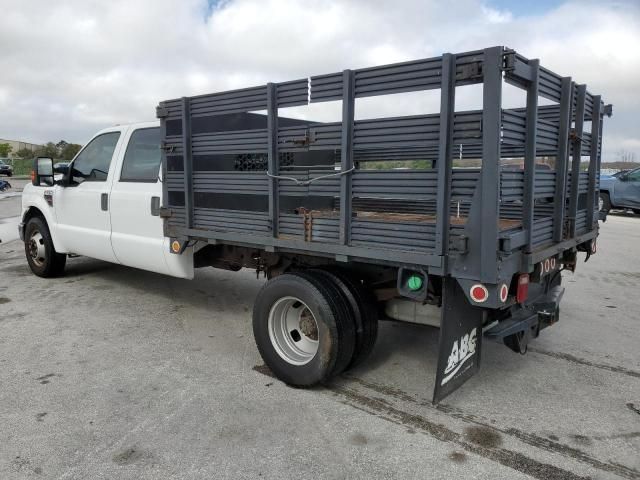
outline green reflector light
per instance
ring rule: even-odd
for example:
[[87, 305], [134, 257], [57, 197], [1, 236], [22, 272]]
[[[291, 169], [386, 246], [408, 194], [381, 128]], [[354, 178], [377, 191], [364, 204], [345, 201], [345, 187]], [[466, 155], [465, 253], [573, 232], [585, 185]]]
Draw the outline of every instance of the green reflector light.
[[413, 291], [416, 291], [421, 289], [423, 285], [423, 280], [421, 276], [415, 275], [413, 275], [408, 278], [407, 284], [408, 288]]

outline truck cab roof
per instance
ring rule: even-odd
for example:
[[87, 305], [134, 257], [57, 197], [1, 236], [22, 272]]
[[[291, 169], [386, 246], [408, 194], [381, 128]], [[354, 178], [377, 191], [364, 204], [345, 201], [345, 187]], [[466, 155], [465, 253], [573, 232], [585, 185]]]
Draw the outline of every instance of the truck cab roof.
[[160, 122], [157, 120], [153, 121], [138, 122], [119, 124], [104, 128], [96, 133], [92, 138], [96, 137], [102, 134], [114, 131], [122, 131], [130, 129], [149, 128], [156, 127], [160, 127]]

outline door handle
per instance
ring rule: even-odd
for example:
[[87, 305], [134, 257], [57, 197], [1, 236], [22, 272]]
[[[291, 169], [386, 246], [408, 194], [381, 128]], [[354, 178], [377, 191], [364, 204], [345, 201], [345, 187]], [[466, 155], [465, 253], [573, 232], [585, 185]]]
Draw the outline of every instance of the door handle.
[[101, 210], [104, 211], [108, 211], [108, 194], [106, 193], [102, 193], [101, 196]]
[[156, 196], [152, 196], [151, 199], [150, 211], [152, 216], [159, 216], [160, 214], [160, 197]]

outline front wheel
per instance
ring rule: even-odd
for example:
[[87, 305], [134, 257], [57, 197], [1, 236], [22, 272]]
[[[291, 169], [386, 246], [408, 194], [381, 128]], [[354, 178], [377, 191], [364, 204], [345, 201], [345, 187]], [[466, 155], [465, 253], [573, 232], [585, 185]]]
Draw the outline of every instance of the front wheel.
[[608, 212], [611, 210], [611, 203], [609, 194], [605, 192], [600, 192], [598, 202], [598, 209], [599, 211]]
[[25, 228], [25, 252], [28, 263], [31, 270], [35, 275], [46, 278], [58, 276], [62, 274], [64, 270], [66, 262], [66, 255], [56, 252], [50, 233], [45, 221], [41, 218], [35, 217], [29, 220]]

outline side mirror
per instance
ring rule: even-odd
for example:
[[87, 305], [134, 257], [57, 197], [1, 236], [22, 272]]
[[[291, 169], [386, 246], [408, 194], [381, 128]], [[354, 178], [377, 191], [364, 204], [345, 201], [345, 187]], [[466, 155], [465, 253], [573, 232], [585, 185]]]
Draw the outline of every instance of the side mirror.
[[31, 179], [34, 186], [54, 186], [53, 160], [51, 158], [43, 157], [39, 157], [34, 160], [34, 167], [31, 173]]
[[621, 181], [625, 182], [628, 181], [628, 174], [626, 173], [622, 173], [624, 174], [619, 175], [618, 179]]

